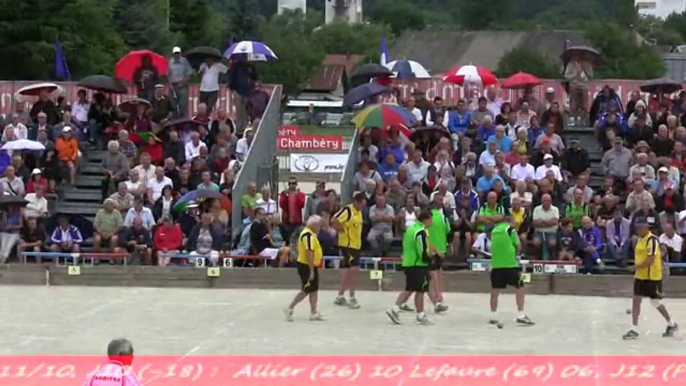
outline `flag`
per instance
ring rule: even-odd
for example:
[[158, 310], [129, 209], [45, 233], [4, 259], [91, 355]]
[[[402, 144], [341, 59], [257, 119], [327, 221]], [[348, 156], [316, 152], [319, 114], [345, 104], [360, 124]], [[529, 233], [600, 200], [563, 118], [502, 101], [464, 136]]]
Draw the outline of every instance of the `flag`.
[[389, 62], [389, 57], [386, 39], [384, 34], [381, 37], [381, 47], [380, 64], [384, 66]]
[[70, 80], [70, 74], [67, 62], [59, 39], [57, 39], [55, 43], [55, 75], [58, 80]]

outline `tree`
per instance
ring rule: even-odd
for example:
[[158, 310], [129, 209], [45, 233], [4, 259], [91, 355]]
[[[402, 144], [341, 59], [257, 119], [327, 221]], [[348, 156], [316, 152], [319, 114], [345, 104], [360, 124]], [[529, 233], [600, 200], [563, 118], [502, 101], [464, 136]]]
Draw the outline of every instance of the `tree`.
[[504, 78], [519, 72], [526, 72], [541, 78], [556, 78], [560, 76], [560, 72], [558, 66], [549, 59], [537, 51], [528, 47], [519, 47], [509, 51], [502, 56], [498, 63], [497, 76]]
[[231, 0], [229, 8], [229, 23], [230, 31], [233, 35], [234, 40], [240, 41], [245, 40], [260, 40], [259, 29], [260, 19], [256, 2], [252, 0]]
[[369, 15], [371, 21], [377, 24], [385, 24], [389, 25], [393, 33], [397, 35], [406, 30], [422, 30], [427, 26], [422, 12], [417, 12], [416, 8], [406, 0], [381, 0], [370, 10]]
[[112, 19], [120, 34], [127, 45], [133, 49], [147, 49], [158, 52], [166, 52], [173, 43], [179, 39], [174, 37], [167, 24], [169, 10], [166, 0], [118, 0], [112, 13]]
[[597, 24], [587, 29], [585, 33], [586, 38], [600, 51], [603, 57], [603, 63], [595, 72], [595, 78], [616, 79], [650, 79], [664, 76], [666, 71], [665, 65], [662, 59], [650, 46], [640, 43], [632, 33], [617, 25], [609, 24]]
[[225, 23], [221, 14], [215, 12], [209, 4], [207, 0], [170, 0], [170, 27], [171, 31], [178, 33], [183, 40], [175, 43], [189, 49], [196, 46], [220, 46], [222, 39], [226, 32]]
[[336, 22], [319, 27], [312, 34], [313, 40], [319, 43], [326, 54], [360, 54], [366, 56], [370, 55], [378, 58], [381, 36], [385, 36], [387, 40], [391, 40], [394, 36], [388, 27], [372, 24], [357, 24], [351, 25], [344, 22]]
[[459, 11], [459, 19], [463, 27], [468, 30], [483, 30], [488, 29], [497, 24], [497, 22], [507, 19], [507, 15], [513, 15], [512, 0], [492, 0], [488, 1], [480, 0], [463, 0], [463, 4]]

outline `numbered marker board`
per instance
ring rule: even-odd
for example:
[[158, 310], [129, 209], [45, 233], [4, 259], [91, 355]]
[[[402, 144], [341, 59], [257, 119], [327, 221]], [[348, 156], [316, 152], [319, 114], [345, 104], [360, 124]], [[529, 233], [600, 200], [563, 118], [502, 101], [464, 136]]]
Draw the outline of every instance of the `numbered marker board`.
[[578, 266], [574, 264], [545, 264], [544, 268], [544, 272], [548, 274], [578, 274]]
[[537, 274], [536, 275], [545, 273], [544, 272], [544, 264], [542, 263], [535, 263], [532, 265], [533, 273], [533, 274]]
[[79, 266], [68, 266], [68, 270], [67, 271], [68, 275], [71, 275], [76, 276], [81, 274], [81, 267]]
[[222, 262], [223, 269], [224, 268], [233, 268], [233, 259], [231, 258], [224, 258]]
[[470, 270], [472, 271], [481, 272], [490, 270], [491, 265], [490, 261], [475, 261], [470, 263]]
[[371, 270], [370, 273], [370, 279], [373, 280], [382, 280], [383, 278], [383, 271], [379, 270]]
[[531, 283], [532, 279], [531, 274], [527, 273], [523, 273], [525, 274], [522, 274], [522, 282], [525, 283]]
[[206, 266], [206, 259], [203, 257], [199, 257], [195, 258], [195, 266], [198, 268], [202, 268]]
[[207, 277], [219, 277], [221, 272], [219, 267], [211, 267], [207, 268]]

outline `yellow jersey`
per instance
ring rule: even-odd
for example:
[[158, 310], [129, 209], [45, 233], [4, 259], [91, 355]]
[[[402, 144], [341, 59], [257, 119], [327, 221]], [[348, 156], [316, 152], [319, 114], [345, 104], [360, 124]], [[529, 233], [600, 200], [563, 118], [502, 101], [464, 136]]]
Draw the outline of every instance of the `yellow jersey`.
[[363, 218], [362, 213], [351, 204], [344, 207], [336, 213], [334, 217], [339, 223], [341, 227], [338, 233], [338, 246], [341, 247], [360, 250], [362, 246], [362, 236]]
[[298, 253], [297, 262], [304, 264], [309, 264], [307, 256], [308, 251], [313, 251], [313, 262], [315, 267], [321, 266], [323, 257], [323, 253], [316, 234], [310, 228], [306, 227], [301, 232], [298, 239]]
[[522, 207], [519, 211], [516, 211], [511, 208], [510, 210], [510, 214], [514, 220], [514, 226], [515, 230], [519, 231], [522, 224], [523, 224], [525, 217], [526, 213], [526, 209]]
[[648, 233], [647, 235], [638, 239], [635, 247], [635, 265], [638, 266], [647, 260], [651, 256], [656, 256], [650, 266], [636, 269], [634, 277], [641, 280], [647, 280], [658, 281], [662, 280], [662, 262], [660, 245], [657, 237], [651, 233]]

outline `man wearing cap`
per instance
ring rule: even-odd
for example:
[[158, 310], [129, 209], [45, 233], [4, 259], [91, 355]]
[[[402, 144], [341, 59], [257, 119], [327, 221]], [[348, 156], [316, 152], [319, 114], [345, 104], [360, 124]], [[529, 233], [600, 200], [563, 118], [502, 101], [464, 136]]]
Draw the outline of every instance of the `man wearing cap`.
[[44, 112], [47, 116], [47, 120], [48, 124], [53, 125], [57, 123], [59, 119], [59, 115], [55, 104], [51, 98], [50, 93], [47, 89], [42, 89], [40, 92], [38, 101], [35, 102], [32, 107], [29, 114], [33, 122], [37, 122], [37, 116], [40, 112]]
[[[167, 122], [173, 115], [175, 107], [170, 99], [166, 96], [166, 87], [162, 84], [156, 84], [155, 86], [154, 97], [152, 101], [152, 111], [151, 118], [154, 123], [159, 125]], [[161, 127], [157, 127], [158, 131]]]
[[189, 95], [188, 88], [189, 84], [188, 82], [190, 77], [194, 72], [190, 64], [186, 58], [182, 56], [182, 52], [180, 47], [176, 46], [172, 50], [172, 56], [169, 60], [168, 65], [167, 76], [169, 84], [169, 88], [172, 96], [175, 107], [174, 109], [180, 117], [185, 117], [188, 113], [188, 103]]
[[73, 137], [72, 128], [69, 126], [64, 126], [62, 135], [55, 141], [55, 149], [64, 169], [69, 172], [69, 181], [72, 186], [75, 184], [76, 174], [76, 166], [78, 159], [78, 141]]
[[657, 196], [663, 195], [668, 188], [672, 189], [677, 183], [669, 178], [669, 168], [665, 166], [658, 168], [657, 179], [653, 181], [650, 185], [649, 189]]
[[549, 153], [543, 156], [543, 165], [539, 166], [536, 170], [535, 175], [535, 179], [539, 181], [545, 179], [549, 171], [553, 171], [556, 181], [563, 181], [563, 177], [558, 166], [554, 164], [554, 156]]

